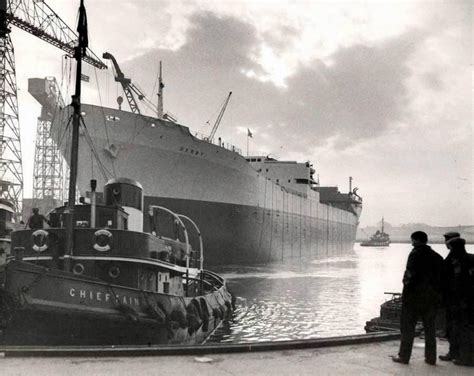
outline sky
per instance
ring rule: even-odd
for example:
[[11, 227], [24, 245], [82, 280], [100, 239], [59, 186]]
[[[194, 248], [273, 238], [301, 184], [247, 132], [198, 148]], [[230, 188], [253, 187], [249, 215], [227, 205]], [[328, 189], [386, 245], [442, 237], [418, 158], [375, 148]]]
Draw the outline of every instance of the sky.
[[[420, 223], [442, 226], [474, 224], [472, 108], [472, 5], [470, 1], [262, 1], [237, 1], [85, 0], [88, 15], [90, 47], [100, 57], [105, 50], [116, 57], [123, 71], [152, 101], [156, 101], [158, 62], [162, 60], [165, 87], [164, 108], [193, 131], [208, 134], [228, 93], [233, 93], [216, 135], [246, 151], [248, 128], [253, 134], [249, 146], [250, 154], [267, 154], [282, 160], [312, 161], [322, 185], [335, 185], [347, 192], [349, 175], [365, 203], [360, 226], [375, 225], [383, 217], [389, 224]], [[40, 106], [27, 92], [27, 78], [55, 76], [68, 103], [73, 89], [67, 78], [74, 71], [62, 51], [20, 30], [14, 29], [12, 35], [15, 51], [22, 144], [25, 197], [31, 197], [35, 135]], [[84, 72], [92, 78], [83, 88], [82, 102], [117, 107], [116, 97], [124, 94], [113, 78], [113, 70], [100, 71], [85, 65]], [[48, 0], [47, 4], [73, 29], [77, 19], [77, 7], [72, 0]]]

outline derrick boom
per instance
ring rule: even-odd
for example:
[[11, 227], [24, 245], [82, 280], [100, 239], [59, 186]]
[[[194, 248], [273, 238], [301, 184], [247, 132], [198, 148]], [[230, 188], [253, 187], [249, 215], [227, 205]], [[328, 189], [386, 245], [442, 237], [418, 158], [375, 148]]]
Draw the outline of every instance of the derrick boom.
[[120, 83], [122, 87], [130, 107], [132, 112], [139, 114], [141, 113], [134, 95], [134, 93], [137, 95], [139, 100], [143, 100], [145, 97], [143, 93], [132, 83], [130, 78], [126, 78], [121, 70], [119, 65], [117, 61], [113, 55], [107, 52], [105, 52], [102, 57], [105, 59], [111, 60], [114, 67], [115, 73], [115, 81]]
[[230, 98], [232, 94], [230, 91], [223, 105], [210, 134], [208, 138], [210, 141], [211, 143], [213, 139], [221, 121], [227, 106], [230, 100]]

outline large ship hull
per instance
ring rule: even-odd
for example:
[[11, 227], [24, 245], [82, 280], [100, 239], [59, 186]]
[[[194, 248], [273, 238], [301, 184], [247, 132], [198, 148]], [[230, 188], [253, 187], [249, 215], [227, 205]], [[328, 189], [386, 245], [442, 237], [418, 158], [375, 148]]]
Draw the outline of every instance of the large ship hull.
[[356, 228], [355, 224], [340, 223], [331, 218], [318, 218], [273, 210], [249, 206], [155, 197], [145, 197], [145, 204], [155, 204], [165, 206], [178, 213], [184, 213], [195, 220], [200, 228], [205, 246], [204, 253], [206, 264], [257, 264], [275, 261], [283, 261], [293, 258], [315, 259], [343, 255], [353, 250]]
[[[293, 189], [271, 178], [270, 173], [251, 165], [245, 158], [231, 149], [202, 140], [190, 133], [189, 128], [180, 125], [123, 111], [83, 104], [84, 120], [87, 131], [82, 133], [79, 154], [83, 168], [79, 169], [78, 184], [81, 194], [85, 196], [89, 188], [90, 179], [97, 179], [100, 187], [113, 176], [125, 176], [142, 183], [145, 195], [145, 210], [149, 204], [162, 205], [191, 218], [197, 223], [204, 239], [205, 249], [205, 265], [246, 263], [250, 264], [298, 258], [321, 258], [344, 254], [353, 250], [361, 205], [352, 205], [345, 210], [333, 205], [322, 203], [318, 192], [313, 189], [301, 190]], [[67, 145], [61, 142], [70, 112], [66, 107], [52, 124], [52, 135], [65, 155], [68, 155]], [[145, 231], [149, 230], [145, 219]]]

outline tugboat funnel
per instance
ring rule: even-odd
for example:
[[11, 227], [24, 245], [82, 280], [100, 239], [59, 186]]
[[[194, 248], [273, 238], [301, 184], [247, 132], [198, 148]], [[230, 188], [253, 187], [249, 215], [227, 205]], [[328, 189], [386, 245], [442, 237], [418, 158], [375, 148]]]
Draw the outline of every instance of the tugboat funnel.
[[104, 188], [104, 196], [105, 204], [112, 206], [117, 205], [122, 206], [125, 211], [129, 214], [128, 221], [128, 229], [134, 231], [143, 231], [143, 189], [140, 183], [127, 178], [116, 178], [108, 181]]

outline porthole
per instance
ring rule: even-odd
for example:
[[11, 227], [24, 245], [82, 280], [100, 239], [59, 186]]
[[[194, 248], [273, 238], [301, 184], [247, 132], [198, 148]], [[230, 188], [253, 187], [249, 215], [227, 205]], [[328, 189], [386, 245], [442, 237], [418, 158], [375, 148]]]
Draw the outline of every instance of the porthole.
[[82, 275], [85, 269], [83, 265], [80, 263], [76, 263], [73, 267], [72, 272], [77, 275]]
[[115, 266], [110, 267], [110, 268], [108, 273], [111, 278], [116, 278], [120, 275], [120, 271], [119, 267]]

